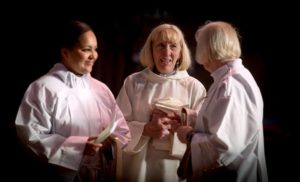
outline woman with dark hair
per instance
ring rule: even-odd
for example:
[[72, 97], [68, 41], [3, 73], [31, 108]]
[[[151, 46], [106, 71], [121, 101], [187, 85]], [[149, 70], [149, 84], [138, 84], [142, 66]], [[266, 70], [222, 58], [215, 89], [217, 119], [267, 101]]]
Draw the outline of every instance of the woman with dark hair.
[[96, 36], [90, 26], [80, 21], [71, 21], [62, 29], [62, 33], [60, 37], [60, 63], [55, 64], [53, 68], [46, 74], [30, 84], [26, 91], [18, 111], [15, 123], [18, 136], [21, 142], [34, 153], [34, 155], [43, 160], [53, 167], [62, 181], [102, 181], [105, 171], [101, 165], [102, 161], [102, 151], [109, 142], [107, 140], [102, 143], [95, 142], [96, 137], [112, 122], [117, 122], [116, 128], [112, 134], [124, 147], [130, 139], [129, 129], [110, 89], [103, 83], [91, 77], [90, 73], [94, 64], [98, 57]]

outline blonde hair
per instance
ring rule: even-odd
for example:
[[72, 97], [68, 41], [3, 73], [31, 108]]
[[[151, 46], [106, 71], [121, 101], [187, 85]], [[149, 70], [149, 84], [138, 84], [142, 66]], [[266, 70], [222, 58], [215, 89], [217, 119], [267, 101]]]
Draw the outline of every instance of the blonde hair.
[[196, 59], [199, 64], [203, 64], [207, 62], [216, 61], [225, 62], [228, 60], [239, 58], [241, 55], [241, 49], [239, 39], [239, 35], [236, 29], [230, 24], [226, 22], [218, 21], [213, 22], [209, 22], [200, 28], [196, 31], [195, 38], [197, 42], [196, 55]]
[[154, 62], [152, 54], [152, 45], [156, 42], [161, 41], [165, 41], [174, 43], [178, 43], [181, 47], [181, 54], [179, 60], [179, 64], [177, 67], [178, 70], [187, 70], [191, 64], [191, 60], [190, 51], [187, 45], [182, 32], [177, 26], [170, 24], [161, 24], [152, 30], [152, 31], [149, 35], [144, 45], [141, 50], [140, 55], [140, 61], [143, 66], [153, 68], [154, 66]]

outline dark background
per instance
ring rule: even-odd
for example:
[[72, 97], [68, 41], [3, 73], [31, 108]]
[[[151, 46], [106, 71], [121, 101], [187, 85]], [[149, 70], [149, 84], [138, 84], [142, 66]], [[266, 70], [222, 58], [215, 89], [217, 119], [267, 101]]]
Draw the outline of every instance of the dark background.
[[[165, 3], [152, 3], [148, 5], [144, 2], [134, 4], [114, 3], [110, 5], [103, 5], [93, 2], [69, 2], [69, 4], [51, 3], [41, 3], [37, 4], [19, 3], [10, 6], [5, 10], [10, 13], [1, 13], [3, 37], [5, 49], [1, 48], [6, 56], [2, 61], [2, 90], [4, 103], [1, 110], [1, 134], [2, 142], [1, 153], [5, 161], [3, 167], [5, 176], [12, 179], [24, 178], [24, 180], [32, 180], [48, 176], [40, 168], [39, 163], [32, 160], [26, 156], [18, 144], [15, 134], [14, 122], [19, 105], [27, 86], [33, 81], [47, 72], [58, 60], [54, 60], [53, 52], [56, 45], [56, 34], [61, 24], [70, 19], [76, 19], [84, 21], [92, 26], [98, 38], [99, 43], [99, 58], [94, 67], [93, 76], [107, 84], [116, 97], [126, 75], [142, 69], [134, 57], [139, 51], [152, 28], [161, 23], [174, 23], [182, 29], [193, 56], [195, 48], [194, 34], [198, 27], [208, 20], [219, 20], [228, 21], [238, 28], [241, 36], [243, 54], [242, 58], [244, 63], [254, 75], [261, 89], [265, 104], [264, 122], [266, 155], [270, 181], [290, 181], [296, 174], [295, 166], [298, 160], [296, 150], [298, 142], [296, 138], [297, 118], [295, 113], [297, 106], [298, 97], [296, 63], [298, 59], [297, 41], [298, 37], [297, 28], [299, 21], [296, 17], [298, 9], [294, 10], [295, 5], [287, 3], [267, 4], [255, 3], [232, 4], [214, 2], [208, 3], [197, 2], [181, 4], [175, 2]], [[208, 73], [200, 66], [194, 62], [189, 73], [199, 79], [208, 88], [212, 81]]]

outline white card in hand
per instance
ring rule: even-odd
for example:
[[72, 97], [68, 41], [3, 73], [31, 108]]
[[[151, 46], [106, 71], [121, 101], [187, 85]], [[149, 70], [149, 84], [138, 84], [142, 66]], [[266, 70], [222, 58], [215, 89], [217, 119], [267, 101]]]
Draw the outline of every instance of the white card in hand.
[[109, 124], [98, 136], [94, 143], [100, 144], [101, 143], [110, 136], [115, 129], [117, 125], [116, 115], [115, 113], [111, 122]]

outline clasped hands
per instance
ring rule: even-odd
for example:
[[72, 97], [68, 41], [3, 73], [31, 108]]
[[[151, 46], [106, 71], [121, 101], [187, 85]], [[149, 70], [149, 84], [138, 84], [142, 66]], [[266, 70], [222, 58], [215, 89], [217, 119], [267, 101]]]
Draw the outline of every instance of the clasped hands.
[[181, 117], [179, 116], [174, 112], [170, 113], [166, 113], [158, 109], [154, 109], [152, 112], [151, 116], [151, 120], [146, 125], [145, 123], [143, 134], [144, 136], [148, 136], [156, 138], [163, 138], [171, 133], [174, 133], [180, 125]]

